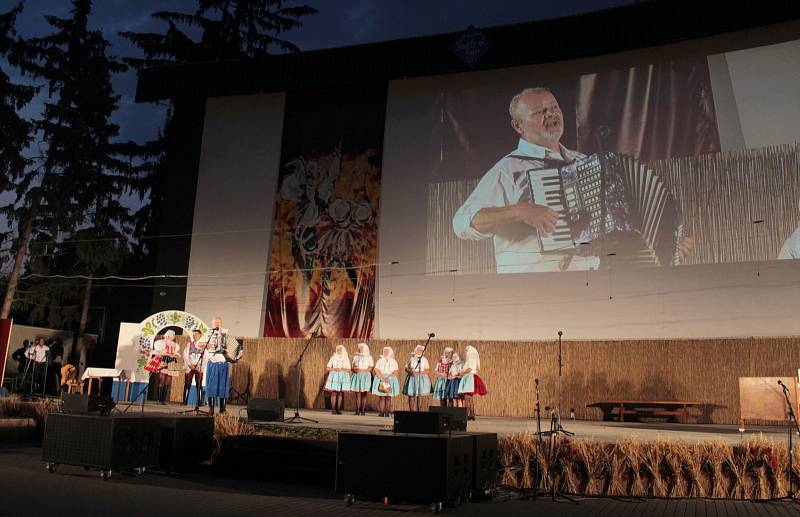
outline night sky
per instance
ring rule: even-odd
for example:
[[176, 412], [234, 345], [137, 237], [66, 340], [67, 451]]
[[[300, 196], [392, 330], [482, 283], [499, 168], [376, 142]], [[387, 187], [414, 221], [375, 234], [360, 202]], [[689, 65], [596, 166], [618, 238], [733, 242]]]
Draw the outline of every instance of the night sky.
[[[480, 28], [570, 15], [630, 3], [624, 0], [575, 0], [569, 1], [493, 0], [307, 0], [289, 0], [288, 5], [308, 4], [320, 11], [317, 15], [305, 18], [303, 28], [283, 35], [304, 50], [346, 46], [372, 42], [463, 30], [471, 25]], [[110, 52], [116, 57], [139, 56], [137, 49], [117, 34], [121, 31], [161, 32], [167, 25], [150, 17], [150, 13], [162, 10], [191, 12], [197, 3], [191, 0], [95, 0], [91, 22], [94, 27], [102, 29], [111, 44]], [[114, 120], [121, 125], [121, 138], [142, 141], [155, 136], [163, 120], [164, 106], [134, 103], [135, 71], [114, 77], [116, 92], [121, 96], [120, 108]], [[23, 36], [42, 36], [49, 30], [43, 15], [68, 16], [72, 5], [68, 0], [28, 0], [16, 26]], [[26, 108], [26, 114], [36, 116], [41, 107], [41, 99]], [[14, 5], [7, 0], [0, 3]]]

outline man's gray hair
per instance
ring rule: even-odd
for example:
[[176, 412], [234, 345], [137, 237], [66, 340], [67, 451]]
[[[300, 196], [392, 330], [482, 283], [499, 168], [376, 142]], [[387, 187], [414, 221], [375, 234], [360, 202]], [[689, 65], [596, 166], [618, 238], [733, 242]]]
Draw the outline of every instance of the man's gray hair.
[[516, 121], [516, 114], [517, 108], [521, 98], [526, 95], [533, 93], [541, 93], [546, 92], [551, 93], [549, 89], [545, 87], [541, 86], [526, 88], [514, 95], [511, 100], [509, 106], [509, 114], [512, 119]]

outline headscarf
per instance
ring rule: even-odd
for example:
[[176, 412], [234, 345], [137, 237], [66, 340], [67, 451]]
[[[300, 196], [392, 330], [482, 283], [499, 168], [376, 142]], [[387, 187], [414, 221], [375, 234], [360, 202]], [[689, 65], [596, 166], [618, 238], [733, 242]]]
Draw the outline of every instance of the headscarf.
[[[412, 357], [416, 356], [417, 357], [421, 357], [425, 349], [426, 348], [422, 345], [416, 345], [413, 350], [411, 356], [412, 354]], [[420, 353], [417, 353], [418, 349], [419, 350], [421, 349]]]
[[367, 356], [371, 356], [369, 346], [367, 342], [362, 342], [357, 345], [357, 354], [355, 355]]
[[[455, 350], [452, 352], [450, 366], [447, 372], [450, 374], [459, 372], [463, 365], [463, 361], [462, 361], [459, 353]], [[458, 359], [456, 362], [456, 358]]]
[[350, 360], [345, 346], [343, 345], [337, 345], [335, 348], [335, 352], [334, 354], [340, 356], [338, 357], [343, 358], [344, 362], [348, 365], [350, 365]]
[[[399, 366], [397, 362], [394, 358], [394, 352], [392, 348], [388, 346], [384, 346], [382, 350], [380, 358], [375, 362], [375, 367], [384, 372], [389, 372], [399, 370]], [[388, 357], [384, 357], [383, 352], [387, 351], [387, 349], [389, 353]]]
[[479, 354], [476, 348], [470, 345], [468, 345], [465, 350], [466, 359], [465, 364], [465, 368], [470, 368], [473, 373], [478, 371], [480, 368], [480, 361]]
[[446, 347], [443, 351], [442, 355], [440, 358], [440, 362], [443, 364], [450, 364], [452, 361], [452, 354], [455, 350], [451, 347]]

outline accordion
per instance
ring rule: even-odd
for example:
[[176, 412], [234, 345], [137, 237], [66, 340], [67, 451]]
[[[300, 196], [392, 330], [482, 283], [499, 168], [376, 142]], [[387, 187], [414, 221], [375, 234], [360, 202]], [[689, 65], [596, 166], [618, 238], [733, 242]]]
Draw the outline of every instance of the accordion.
[[540, 232], [538, 236], [540, 250], [543, 254], [552, 253], [604, 257], [612, 254], [632, 265], [678, 265], [677, 242], [683, 232], [678, 205], [665, 184], [645, 163], [628, 156], [610, 152], [587, 156], [560, 167], [527, 170], [527, 175], [532, 202], [549, 207], [560, 214], [553, 233], [545, 236]]

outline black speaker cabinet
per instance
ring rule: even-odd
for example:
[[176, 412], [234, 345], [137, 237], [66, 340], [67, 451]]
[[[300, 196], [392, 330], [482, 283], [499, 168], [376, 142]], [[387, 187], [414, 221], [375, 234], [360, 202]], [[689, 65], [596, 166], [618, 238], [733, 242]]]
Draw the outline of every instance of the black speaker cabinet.
[[250, 398], [247, 403], [247, 408], [248, 420], [263, 421], [278, 421], [283, 420], [284, 416], [285, 404], [283, 400], [264, 399], [254, 398]]
[[445, 503], [466, 498], [472, 486], [473, 462], [473, 439], [467, 435], [393, 434], [338, 433], [336, 480], [336, 490], [347, 494], [390, 498], [397, 500], [430, 503]]
[[401, 433], [432, 434], [439, 434], [449, 432], [449, 420], [443, 413], [429, 412], [394, 411], [394, 433]]
[[169, 472], [184, 470], [190, 467], [211, 459], [213, 448], [214, 418], [209, 416], [175, 415], [171, 416], [157, 417], [161, 427], [161, 433], [159, 453], [159, 466]]
[[472, 475], [472, 492], [477, 497], [484, 495], [496, 484], [497, 475], [499, 467], [498, 446], [498, 439], [496, 433], [463, 432], [454, 432], [453, 435], [466, 436], [472, 440], [474, 461]]
[[108, 396], [63, 393], [61, 409], [62, 413], [81, 414], [85, 414], [99, 412], [106, 416], [116, 405], [112, 398]]
[[161, 433], [160, 425], [157, 419], [138, 416], [102, 416], [59, 413], [50, 413], [47, 418], [43, 443], [42, 459], [47, 462], [49, 468], [52, 472], [58, 464], [63, 464], [99, 468], [110, 475], [111, 471], [142, 468], [156, 466], [159, 460], [159, 448]]
[[330, 487], [334, 481], [336, 465], [336, 442], [326, 440], [289, 438], [258, 435], [227, 436], [222, 441], [219, 453], [215, 456], [213, 465], [215, 474], [238, 477], [247, 477], [263, 480], [319, 485]]
[[442, 413], [448, 420], [448, 427], [450, 431], [467, 431], [467, 413], [466, 408], [434, 406], [430, 406], [428, 410], [429, 412]]

